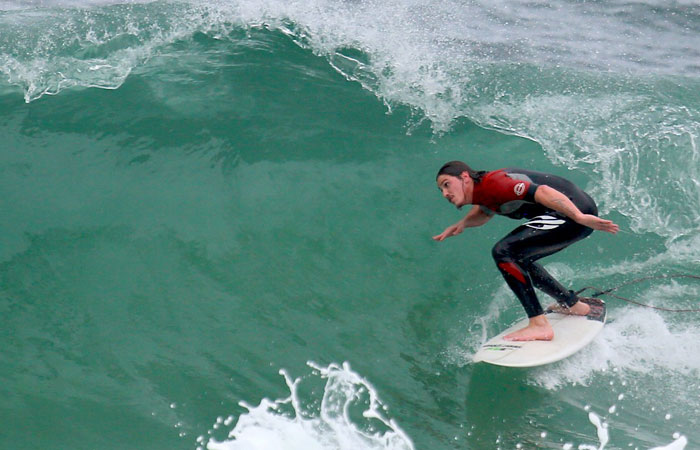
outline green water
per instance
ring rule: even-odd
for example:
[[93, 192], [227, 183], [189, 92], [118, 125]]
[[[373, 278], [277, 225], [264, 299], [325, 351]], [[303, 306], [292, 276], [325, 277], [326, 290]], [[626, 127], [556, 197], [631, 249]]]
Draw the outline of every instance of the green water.
[[[435, 171], [447, 160], [464, 159], [476, 168], [525, 167], [563, 175], [594, 193], [605, 216], [622, 225], [618, 236], [600, 233], [545, 261], [547, 267], [571, 288], [615, 285], [637, 277], [681, 272], [698, 275], [698, 225], [697, 78], [677, 77], [644, 80], [606, 104], [605, 74], [573, 93], [564, 92], [544, 109], [532, 108], [527, 95], [552, 98], [545, 87], [510, 86], [514, 100], [474, 105], [472, 117], [456, 115], [445, 124], [408, 101], [394, 101], [379, 81], [348, 79], [330, 66], [328, 57], [273, 29], [230, 26], [225, 38], [201, 30], [172, 40], [135, 66], [117, 89], [73, 87], [26, 102], [27, 85], [8, 82], [0, 92], [0, 189], [1, 195], [0, 276], [0, 448], [196, 449], [211, 438], [223, 440], [251, 405], [291, 394], [280, 369], [301, 380], [299, 398], [308, 416], [320, 413], [319, 395], [332, 391], [307, 364], [308, 360], [323, 367], [347, 361], [381, 400], [394, 430], [401, 428], [416, 449], [560, 448], [602, 444], [589, 412], [601, 417], [611, 438], [606, 448], [652, 448], [686, 437], [691, 449], [698, 441], [698, 315], [664, 314], [610, 300], [610, 324], [591, 347], [567, 361], [540, 369], [515, 370], [470, 363], [481, 341], [523, 315], [491, 260], [491, 246], [518, 223], [503, 217], [440, 244], [430, 239], [462, 215], [440, 197], [434, 182]], [[630, 286], [621, 294], [665, 307], [696, 307], [700, 287], [687, 280], [666, 280]], [[313, 436], [323, 448], [351, 448], [320, 442], [339, 433], [330, 427], [314, 433], [298, 429], [287, 437]], [[658, 108], [659, 127], [648, 126], [658, 117], [648, 107], [662, 97], [669, 101]], [[627, 112], [628, 125], [603, 120]], [[571, 110], [582, 99], [601, 107]], [[213, 427], [218, 417], [232, 416], [229, 426]], [[459, 107], [452, 99], [437, 97], [449, 108]], [[395, 448], [374, 442], [366, 448]], [[549, 113], [553, 128], [542, 126]]]

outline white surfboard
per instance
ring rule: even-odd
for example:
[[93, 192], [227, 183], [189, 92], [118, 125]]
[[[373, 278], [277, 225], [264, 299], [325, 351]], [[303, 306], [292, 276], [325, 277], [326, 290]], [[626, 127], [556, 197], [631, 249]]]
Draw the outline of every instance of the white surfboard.
[[591, 306], [591, 312], [586, 316], [579, 316], [556, 313], [549, 310], [545, 313], [554, 330], [554, 339], [550, 341], [531, 341], [519, 342], [503, 340], [504, 336], [528, 325], [528, 320], [524, 319], [483, 344], [473, 358], [473, 362], [484, 362], [497, 365], [511, 367], [530, 367], [543, 365], [559, 361], [577, 352], [590, 343], [603, 328], [606, 318], [606, 306], [602, 300], [590, 298], [580, 299]]

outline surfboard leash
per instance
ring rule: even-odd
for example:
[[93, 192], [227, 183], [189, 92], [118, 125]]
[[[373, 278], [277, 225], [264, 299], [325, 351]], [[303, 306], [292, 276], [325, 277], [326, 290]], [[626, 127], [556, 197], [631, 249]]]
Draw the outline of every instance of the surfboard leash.
[[622, 287], [646, 281], [660, 279], [687, 278], [700, 280], [700, 276], [685, 274], [671, 274], [669, 275], [661, 275], [638, 278], [608, 289], [602, 289], [592, 286], [585, 287], [575, 292], [576, 296], [589, 289], [595, 291], [591, 296], [596, 297], [606, 295], [640, 306], [667, 312], [700, 312], [700, 309], [672, 309], [654, 306], [638, 302], [634, 300], [610, 293], [617, 290]]

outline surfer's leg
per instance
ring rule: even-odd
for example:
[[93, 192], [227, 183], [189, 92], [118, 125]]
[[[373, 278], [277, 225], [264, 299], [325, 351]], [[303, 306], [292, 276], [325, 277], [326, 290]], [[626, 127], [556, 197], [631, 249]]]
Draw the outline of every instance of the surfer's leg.
[[528, 273], [520, 267], [520, 265], [511, 261], [499, 261], [497, 266], [509, 287], [520, 301], [528, 317], [532, 317], [545, 313], [533, 288], [533, 284]]
[[536, 295], [530, 275], [521, 265], [517, 260], [521, 260], [518, 254], [513, 252], [514, 247], [513, 242], [518, 239], [517, 234], [511, 233], [500, 241], [493, 247], [492, 254], [498, 268], [510, 288], [519, 300], [529, 318], [542, 315], [544, 311]]
[[[567, 218], [556, 218], [555, 223], [544, 226], [538, 223], [539, 229], [528, 223], [516, 229], [496, 245], [499, 246], [507, 246], [506, 250], [499, 250], [499, 254], [507, 254], [509, 258], [518, 263], [521, 270], [527, 273], [535, 287], [553, 297], [564, 307], [572, 306], [577, 300], [575, 294], [563, 286], [553, 277], [536, 261], [560, 251], [572, 244], [590, 235], [593, 230], [576, 223]], [[533, 220], [534, 223], [543, 222], [540, 220]]]
[[508, 285], [518, 298], [526, 312], [529, 319], [528, 326], [507, 335], [503, 339], [518, 341], [545, 340], [552, 340], [554, 336], [553, 330], [545, 315], [541, 305], [535, 293], [529, 274], [521, 269], [517, 263], [507, 260], [508, 258], [498, 254], [499, 249], [498, 244], [494, 249], [494, 257], [497, 261], [497, 265]]
[[521, 253], [526, 260], [522, 264], [524, 270], [529, 273], [535, 287], [551, 296], [556, 300], [557, 304], [547, 307], [561, 313], [569, 314], [586, 315], [590, 310], [588, 305], [581, 303], [574, 292], [564, 287], [541, 266], [536, 260], [557, 252], [580, 240], [584, 239], [591, 234], [593, 230], [567, 219], [557, 227], [550, 229], [542, 230], [537, 238], [532, 238], [527, 242], [520, 242], [528, 247]]
[[518, 227], [498, 242], [492, 249], [493, 258], [507, 283], [520, 301], [529, 317], [542, 314], [543, 310], [535, 293], [533, 285], [568, 306], [577, 302], [574, 294], [559, 283], [540, 265], [534, 261], [557, 252], [589, 234], [591, 230], [581, 226], [571, 221], [559, 220], [557, 226], [550, 225], [544, 228], [534, 228], [526, 224]]
[[560, 284], [540, 265], [534, 261], [557, 252], [588, 235], [593, 231], [570, 220], [561, 220], [557, 218], [555, 227], [548, 223], [543, 227], [536, 227], [526, 224], [517, 228], [494, 246], [492, 253], [498, 267], [508, 285], [522, 304], [530, 321], [529, 326], [506, 337], [515, 340], [551, 339], [553, 335], [534, 290], [534, 286], [551, 295], [565, 306], [567, 312], [584, 315], [588, 311], [569, 310], [570, 306], [578, 307], [579, 303], [575, 295]]
[[521, 268], [519, 264], [512, 260], [507, 254], [508, 244], [502, 240], [494, 247], [493, 255], [499, 269], [508, 285], [520, 301], [528, 317], [529, 321], [526, 327], [504, 336], [504, 339], [518, 341], [545, 340], [552, 340], [554, 336], [554, 332], [549, 322], [546, 317], [534, 290], [532, 282], [528, 273]]
[[565, 314], [586, 315], [590, 312], [590, 308], [587, 304], [581, 303], [579, 297], [572, 291], [565, 288], [545, 270], [542, 266], [537, 263], [530, 263], [527, 267], [528, 272], [531, 276], [534, 285], [540, 290], [546, 293], [555, 299], [557, 303], [548, 306], [546, 309]]
[[537, 262], [532, 262], [527, 264], [525, 269], [531, 277], [532, 280], [535, 287], [557, 300], [558, 303], [564, 307], [568, 308], [574, 305], [578, 300], [576, 294], [571, 290], [567, 289], [553, 277]]

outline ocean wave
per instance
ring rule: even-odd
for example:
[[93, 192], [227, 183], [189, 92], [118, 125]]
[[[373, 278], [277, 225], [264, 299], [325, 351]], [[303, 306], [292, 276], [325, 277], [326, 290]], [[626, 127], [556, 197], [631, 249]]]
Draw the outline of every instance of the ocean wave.
[[[699, 18], [693, 9], [680, 5], [627, 4], [615, 5], [571, 5], [564, 1], [559, 4], [524, 2], [517, 8], [504, 4], [457, 3], [451, 0], [424, 2], [347, 2], [320, 0], [290, 3], [275, 0], [226, 2], [211, 0], [207, 2], [122, 2], [85, 0], [65, 2], [6, 2], [0, 20], [0, 28], [5, 56], [23, 64], [44, 59], [71, 57], [86, 61], [92, 59], [120, 60], [119, 50], [140, 48], [146, 58], [132, 61], [132, 69], [165, 46], [199, 33], [226, 36], [232, 29], [264, 25], [286, 31], [297, 42], [328, 58], [343, 58], [343, 49], [356, 49], [369, 55], [369, 63], [362, 67], [379, 81], [373, 88], [379, 94], [395, 101], [391, 94], [398, 94], [423, 93], [424, 101], [432, 96], [447, 100], [469, 100], [471, 82], [493, 63], [525, 64], [543, 68], [554, 67], [617, 73], [636, 73], [627, 67], [629, 47], [642, 46], [636, 51], [641, 74], [694, 75], [697, 68], [679, 67], [675, 64], [700, 64], [700, 53], [691, 42], [699, 38], [690, 31]], [[653, 49], [662, 55], [655, 55], [645, 43], [655, 38]], [[611, 51], [611, 47], [618, 51], [603, 61], [602, 53]], [[597, 28], [597, 36], [588, 36], [583, 32]], [[47, 61], [45, 71], [52, 72], [51, 61]], [[565, 27], [577, 23], [581, 29]], [[431, 114], [426, 106], [416, 105]], [[620, 35], [622, 25], [628, 32]]]
[[117, 90], [132, 74], [151, 69], [158, 77], [158, 56], [202, 51], [194, 42], [202, 33], [215, 41], [238, 42], [251, 38], [248, 29], [280, 34], [328, 63], [328, 67], [373, 93], [389, 110], [400, 104], [413, 111], [416, 125], [428, 120], [436, 135], [446, 134], [461, 117], [485, 127], [537, 141], [554, 164], [595, 173], [588, 188], [601, 205], [602, 212], [617, 211], [628, 218], [633, 232], [653, 232], [672, 241], [698, 233], [700, 198], [697, 140], [700, 133], [700, 103], [696, 67], [700, 67], [699, 36], [690, 32], [700, 19], [691, 5], [614, 2], [610, 4], [520, 2], [517, 9], [505, 3], [399, 2], [309, 0], [291, 3], [273, 0], [225, 2], [212, 0], [205, 3], [169, 2], [58, 2], [43, 9], [32, 3], [8, 3], [0, 17], [0, 69], [9, 85], [22, 90], [27, 103], [69, 89], [93, 87]]

